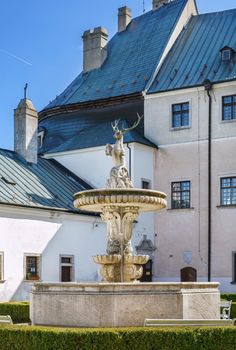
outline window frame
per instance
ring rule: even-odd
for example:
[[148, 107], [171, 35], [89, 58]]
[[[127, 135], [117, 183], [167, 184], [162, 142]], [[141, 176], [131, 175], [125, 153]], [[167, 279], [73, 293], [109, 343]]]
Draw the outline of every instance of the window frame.
[[[28, 282], [37, 281], [41, 280], [41, 254], [37, 253], [24, 253], [24, 260], [23, 267], [24, 281]], [[27, 277], [27, 274], [30, 272], [27, 272], [27, 258], [36, 258], [37, 260], [37, 268], [36, 272], [35, 277], [32, 276], [31, 278]]]
[[[65, 282], [62, 282], [62, 266], [70, 266], [71, 268], [71, 280], [70, 282], [75, 282], [75, 256], [72, 254], [60, 254], [59, 257], [59, 281], [63, 283], [67, 283]], [[71, 263], [62, 263], [62, 258], [69, 258], [71, 259]]]
[[[232, 49], [228, 48], [226, 48], [222, 50], [221, 53], [221, 58], [222, 62], [230, 62], [232, 59]], [[228, 56], [227, 60], [224, 56], [224, 55], [227, 51]]]
[[[186, 101], [184, 102], [180, 102], [172, 103], [171, 108], [171, 130], [176, 130], [189, 129], [191, 126], [191, 115], [190, 117], [191, 106], [190, 101]], [[180, 114], [181, 121], [181, 125], [179, 126], [174, 126], [174, 115], [176, 114]], [[182, 115], [187, 111], [188, 111], [188, 125], [182, 125]], [[174, 107], [178, 105], [180, 105], [181, 107], [181, 109], [179, 113], [178, 113], [174, 111]], [[183, 109], [183, 105], [186, 105], [184, 104], [188, 104], [188, 110], [185, 110]]]
[[[151, 187], [151, 180], [145, 178], [141, 178], [141, 188], [144, 189], [149, 189], [150, 191]], [[148, 184], [148, 188], [143, 187], [143, 183], [147, 183]]]
[[[232, 179], [236, 179], [236, 175], [234, 176], [224, 176], [220, 177], [220, 206], [225, 207], [229, 207], [236, 206], [236, 202], [234, 205], [232, 202], [232, 194], [230, 190], [230, 203], [231, 204], [224, 204], [223, 201], [223, 191], [224, 189], [228, 189], [232, 190], [231, 189], [235, 188], [236, 190], [236, 186], [231, 186]], [[222, 187], [222, 181], [226, 179], [230, 179], [230, 186], [228, 187]]]
[[[236, 98], [236, 94], [231, 94], [233, 95], [228, 95], [222, 96], [222, 112], [221, 121], [224, 122], [235, 122], [236, 120], [236, 115], [235, 113], [235, 118], [233, 118], [232, 119], [233, 113], [234, 115], [233, 110], [234, 105], [236, 109], [236, 100], [235, 103], [234, 103], [233, 99], [235, 96], [235, 100]], [[231, 118], [229, 119], [225, 119], [224, 116], [224, 107], [226, 106], [230, 106], [231, 108]], [[232, 100], [230, 104], [225, 104], [224, 101], [225, 98], [231, 98]]]
[[[186, 209], [191, 209], [191, 181], [189, 180], [181, 180], [179, 181], [172, 181], [171, 184], [171, 208], [172, 210], [181, 209], [179, 210]], [[174, 206], [173, 193], [180, 193], [180, 205], [182, 200], [181, 196], [183, 192], [188, 192], [189, 194], [189, 206], [182, 206], [176, 207]], [[182, 183], [186, 183], [188, 182], [189, 184], [189, 190], [183, 190], [181, 189], [178, 191], [174, 191], [173, 189], [173, 185], [176, 184], [180, 184], [180, 188]]]

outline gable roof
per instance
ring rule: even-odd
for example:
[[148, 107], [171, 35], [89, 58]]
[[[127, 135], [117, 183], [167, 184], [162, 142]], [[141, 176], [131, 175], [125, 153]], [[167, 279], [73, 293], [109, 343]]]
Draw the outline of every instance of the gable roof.
[[207, 79], [214, 83], [222, 82], [236, 79], [236, 56], [230, 63], [221, 61], [221, 57], [220, 50], [225, 46], [229, 46], [236, 52], [236, 9], [221, 12], [205, 14], [192, 17], [184, 30], [181, 33], [170, 51], [152, 85], [147, 93], [152, 93], [183, 88], [203, 85], [203, 82]]
[[[103, 146], [109, 143], [114, 145], [115, 141], [110, 122], [102, 123], [94, 127], [90, 127], [85, 129], [81, 131], [76, 135], [67, 141], [54, 148], [50, 149], [50, 151], [46, 154], [61, 152], [69, 151], [88, 148], [94, 147]], [[144, 136], [140, 135], [136, 128], [132, 130], [128, 131], [124, 134], [124, 143], [136, 142], [150, 147], [157, 148], [157, 146], [151, 142], [146, 138]], [[131, 127], [126, 120], [121, 124], [126, 128]]]
[[46, 208], [70, 211], [76, 211], [73, 205], [73, 196], [76, 192], [91, 188], [89, 185], [67, 170], [54, 160], [47, 160], [39, 157], [37, 164], [28, 163], [20, 156], [16, 153], [12, 151], [0, 149], [0, 204], [8, 204], [22, 206], [41, 208]]
[[157, 66], [174, 28], [188, 0], [175, 0], [157, 10], [149, 12], [133, 19], [125, 31], [116, 34], [108, 43], [108, 56], [101, 68], [92, 70], [86, 73], [82, 73], [53, 101], [44, 109], [48, 109], [60, 106], [80, 103], [133, 94], [144, 91], [149, 80]]

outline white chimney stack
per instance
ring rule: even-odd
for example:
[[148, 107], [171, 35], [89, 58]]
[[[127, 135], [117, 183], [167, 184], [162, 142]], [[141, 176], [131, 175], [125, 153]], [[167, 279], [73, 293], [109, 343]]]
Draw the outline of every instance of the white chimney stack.
[[122, 31], [126, 30], [126, 28], [131, 21], [132, 19], [132, 13], [131, 9], [126, 6], [125, 6], [118, 9], [118, 32], [122, 32]]
[[160, 7], [168, 3], [170, 1], [168, 0], [153, 0], [153, 10], [159, 9]]
[[100, 68], [106, 59], [107, 57], [107, 49], [108, 33], [106, 29], [102, 27], [98, 27], [91, 30], [84, 31], [83, 37], [83, 72], [87, 72], [94, 69], [99, 68]]
[[15, 152], [19, 154], [28, 162], [33, 163], [37, 163], [38, 145], [38, 114], [32, 103], [29, 99], [25, 98], [19, 102], [17, 107], [14, 111], [14, 148]]

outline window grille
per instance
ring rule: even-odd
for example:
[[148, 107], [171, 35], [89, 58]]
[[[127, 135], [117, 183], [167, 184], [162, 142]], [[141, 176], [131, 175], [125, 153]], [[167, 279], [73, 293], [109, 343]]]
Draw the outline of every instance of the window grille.
[[236, 205], [236, 177], [224, 177], [226, 178], [221, 178], [221, 205], [227, 206], [228, 205]]
[[187, 101], [186, 103], [174, 104], [172, 106], [172, 128], [190, 127], [189, 108], [189, 104]]
[[173, 209], [177, 209], [190, 208], [190, 181], [183, 181], [179, 182], [172, 182], [171, 189], [171, 208]]
[[222, 119], [227, 121], [228, 120], [232, 120], [236, 119], [236, 95], [233, 95], [229, 96], [224, 96], [223, 99], [222, 108], [223, 106]]

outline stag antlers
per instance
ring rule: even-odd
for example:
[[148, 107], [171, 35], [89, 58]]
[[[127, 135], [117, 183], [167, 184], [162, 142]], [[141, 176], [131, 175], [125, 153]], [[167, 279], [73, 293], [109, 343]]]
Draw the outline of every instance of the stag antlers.
[[116, 134], [117, 133], [119, 132], [123, 134], [126, 132], [134, 129], [138, 126], [140, 122], [143, 117], [143, 115], [141, 116], [137, 113], [138, 118], [136, 122], [134, 122], [134, 124], [129, 128], [125, 128], [124, 126], [124, 122], [123, 122], [121, 130], [119, 130], [118, 124], [119, 126], [120, 119], [114, 121], [114, 123], [111, 123], [111, 125]]

